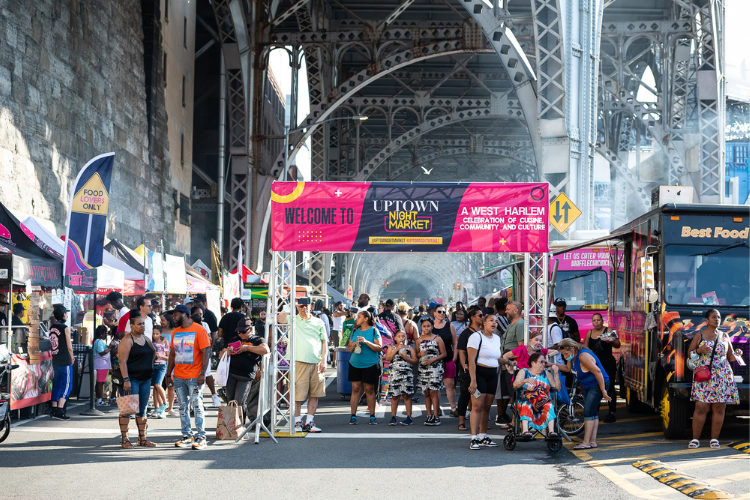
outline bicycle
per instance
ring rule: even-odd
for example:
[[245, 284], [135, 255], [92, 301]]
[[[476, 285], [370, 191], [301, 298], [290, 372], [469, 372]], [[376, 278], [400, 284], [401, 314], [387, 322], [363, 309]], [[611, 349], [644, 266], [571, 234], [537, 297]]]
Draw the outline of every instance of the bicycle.
[[558, 417], [558, 425], [567, 435], [574, 436], [580, 434], [584, 429], [584, 399], [579, 386], [577, 378], [573, 374], [572, 384], [572, 388], [569, 394], [570, 403], [566, 404], [558, 403], [556, 410]]
[[[10, 405], [10, 394], [4, 393], [0, 393], [0, 443], [6, 440], [11, 430]], [[10, 372], [19, 367], [19, 365], [3, 364], [0, 367], [0, 382], [7, 373], [8, 375], [8, 386], [10, 389]]]

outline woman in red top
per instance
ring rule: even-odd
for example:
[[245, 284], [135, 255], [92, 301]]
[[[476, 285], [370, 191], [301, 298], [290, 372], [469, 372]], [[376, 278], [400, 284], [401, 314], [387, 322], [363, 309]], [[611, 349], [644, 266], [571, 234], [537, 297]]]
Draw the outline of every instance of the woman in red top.
[[553, 356], [559, 354], [559, 352], [553, 349], [547, 349], [542, 347], [542, 339], [540, 331], [536, 331], [531, 334], [530, 340], [528, 345], [521, 345], [511, 351], [505, 353], [503, 357], [508, 360], [514, 360], [518, 369], [527, 369], [530, 367], [529, 360], [532, 354], [539, 352], [544, 356], [550, 355]]

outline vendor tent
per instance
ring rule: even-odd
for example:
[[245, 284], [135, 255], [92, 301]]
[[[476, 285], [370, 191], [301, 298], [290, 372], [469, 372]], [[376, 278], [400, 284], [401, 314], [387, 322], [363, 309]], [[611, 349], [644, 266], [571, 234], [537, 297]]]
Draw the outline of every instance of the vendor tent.
[[[90, 279], [83, 279], [77, 280], [75, 275], [71, 278], [67, 278], [66, 286], [72, 285], [72, 289], [79, 290], [87, 289], [93, 291], [94, 285], [98, 293], [102, 294], [114, 290], [122, 291], [125, 287], [125, 279], [137, 280], [141, 275], [106, 251], [103, 252], [103, 265], [80, 274]], [[48, 229], [42, 221], [33, 217], [28, 217], [23, 222], [23, 226], [47, 247], [48, 251], [61, 256], [64, 250], [64, 242]]]
[[26, 228], [4, 205], [0, 204], [0, 284], [24, 284], [29, 281], [32, 286], [62, 287], [62, 260], [57, 258], [45, 248], [45, 244]]

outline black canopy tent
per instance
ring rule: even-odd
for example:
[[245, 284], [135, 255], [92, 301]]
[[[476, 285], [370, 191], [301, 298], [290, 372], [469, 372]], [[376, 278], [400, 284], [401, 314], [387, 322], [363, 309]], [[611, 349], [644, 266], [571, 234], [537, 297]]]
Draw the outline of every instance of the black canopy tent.
[[0, 286], [25, 285], [28, 281], [32, 286], [57, 287], [62, 287], [62, 260], [46, 249], [46, 245], [25, 228], [22, 224], [4, 205], [0, 204]]

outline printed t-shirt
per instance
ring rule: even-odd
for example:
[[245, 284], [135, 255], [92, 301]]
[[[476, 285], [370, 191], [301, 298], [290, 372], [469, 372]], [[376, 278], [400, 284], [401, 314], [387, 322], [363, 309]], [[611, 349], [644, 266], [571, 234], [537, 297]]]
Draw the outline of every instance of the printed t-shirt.
[[[516, 356], [515, 360], [519, 369], [526, 369], [530, 368], [529, 361], [530, 356], [528, 352], [528, 348], [524, 345], [522, 345], [512, 350], [513, 355]], [[546, 356], [548, 352], [548, 349], [542, 347], [540, 351], [543, 356]]]
[[322, 320], [313, 316], [308, 320], [304, 320], [301, 316], [295, 315], [294, 319], [295, 351], [295, 361], [310, 363], [320, 363], [322, 356], [322, 341], [326, 340], [325, 329]]
[[110, 353], [107, 353], [104, 355], [99, 354], [107, 349], [107, 345], [105, 340], [101, 339], [98, 339], [94, 341], [93, 349], [96, 354], [94, 358], [94, 368], [97, 370], [108, 370], [110, 367]]
[[[250, 352], [243, 352], [243, 353], [232, 355], [229, 367], [229, 373], [243, 378], [254, 379], [256, 375], [258, 367], [262, 359], [261, 355]], [[258, 346], [266, 343], [264, 338], [257, 335], [253, 335], [247, 341], [240, 340], [241, 344], [245, 345]]]
[[[469, 338], [467, 346], [474, 349], [479, 349], [476, 364], [487, 367], [496, 368], [500, 365], [498, 359], [502, 357], [501, 342], [500, 337], [493, 334], [492, 338], [488, 338], [481, 332], [474, 332]], [[470, 357], [471, 353], [467, 352]], [[480, 347], [481, 340], [481, 349]]]
[[174, 376], [181, 379], [194, 379], [199, 377], [202, 367], [202, 355], [201, 350], [210, 346], [211, 342], [208, 334], [202, 326], [194, 322], [190, 326], [185, 328], [181, 327], [175, 328], [172, 335], [172, 341], [170, 347], [175, 350], [175, 361]]
[[[358, 355], [354, 350], [351, 354], [349, 362], [350, 365], [356, 368], [367, 368], [375, 365], [379, 363], [379, 354], [371, 349], [368, 345], [362, 344], [361, 346], [361, 351]], [[369, 342], [374, 343], [375, 340], [382, 340], [382, 337], [378, 330], [373, 327], [368, 328], [370, 329], [364, 330], [357, 329], [352, 332], [350, 339], [354, 343], [358, 337], [362, 337]]]

